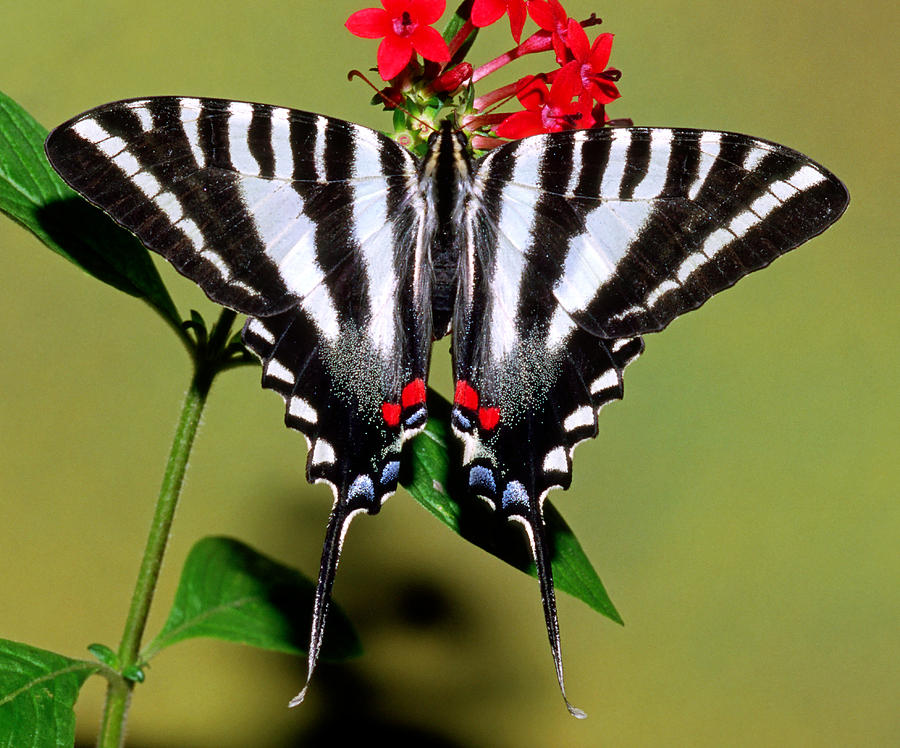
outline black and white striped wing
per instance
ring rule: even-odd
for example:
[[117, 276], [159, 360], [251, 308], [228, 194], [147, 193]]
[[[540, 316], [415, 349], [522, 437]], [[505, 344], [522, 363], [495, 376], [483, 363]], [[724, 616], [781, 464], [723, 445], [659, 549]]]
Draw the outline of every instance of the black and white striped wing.
[[425, 424], [425, 383], [431, 339], [431, 304], [428, 287], [415, 280], [423, 249], [420, 234], [421, 199], [416, 191], [416, 160], [404, 149], [373, 130], [314, 114], [250, 103], [166, 97], [119, 102], [93, 109], [54, 130], [45, 147], [54, 167], [70, 185], [200, 285], [212, 300], [251, 316], [243, 330], [244, 342], [264, 360], [263, 385], [279, 392], [286, 402], [286, 424], [303, 432], [309, 441], [308, 480], [331, 483], [336, 496], [324, 547], [312, 630], [309, 675], [317, 657], [342, 540], [351, 517], [363, 510], [374, 513], [397, 486], [401, 443]]
[[466, 222], [468, 261], [464, 262], [454, 322], [455, 399], [452, 425], [462, 440], [469, 485], [527, 528], [541, 581], [546, 619], [561, 688], [562, 674], [550, 562], [544, 540], [541, 506], [548, 489], [570, 485], [573, 446], [597, 434], [596, 415], [602, 404], [622, 396], [622, 368], [642, 351], [641, 335], [662, 329], [677, 316], [699, 306], [714, 294], [824, 230], [841, 215], [849, 199], [843, 185], [828, 172], [796, 151], [742, 135], [692, 130], [625, 128], [552, 133], [512, 142], [492, 151], [477, 164]]

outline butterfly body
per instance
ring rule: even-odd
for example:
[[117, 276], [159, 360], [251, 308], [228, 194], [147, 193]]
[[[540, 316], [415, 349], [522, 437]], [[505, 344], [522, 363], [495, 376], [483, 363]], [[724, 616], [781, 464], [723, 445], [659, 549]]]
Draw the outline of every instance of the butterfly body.
[[622, 370], [643, 351], [643, 335], [660, 330], [678, 316], [827, 228], [847, 207], [847, 190], [829, 171], [789, 148], [744, 135], [673, 128], [619, 128], [551, 133], [504, 144], [476, 161], [447, 122], [433, 135], [421, 160], [374, 130], [324, 116], [266, 105], [217, 100], [166, 97], [111, 103], [85, 113], [51, 132], [46, 147], [50, 161], [66, 181], [202, 287], [211, 299], [248, 315], [243, 340], [263, 360], [263, 384], [285, 398], [285, 422], [308, 437], [307, 478], [331, 484], [335, 497], [322, 556], [310, 644], [309, 676], [316, 662], [343, 538], [351, 519], [361, 512], [375, 513], [397, 486], [402, 444], [425, 426], [427, 374], [432, 340], [452, 332], [454, 400], [450, 423], [463, 445], [463, 483], [526, 531], [540, 579], [545, 617], [560, 687], [563, 682], [550, 556], [544, 535], [542, 503], [550, 488], [570, 486], [573, 447], [597, 433], [596, 414], [605, 403], [622, 397]]

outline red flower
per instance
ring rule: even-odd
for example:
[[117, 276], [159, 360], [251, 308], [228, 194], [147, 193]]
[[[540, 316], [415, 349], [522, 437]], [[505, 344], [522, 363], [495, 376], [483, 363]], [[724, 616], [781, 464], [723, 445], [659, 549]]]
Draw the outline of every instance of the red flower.
[[378, 47], [377, 57], [379, 73], [384, 80], [389, 80], [399, 74], [417, 52], [427, 59], [440, 63], [449, 61], [450, 57], [448, 46], [440, 34], [429, 25], [440, 19], [445, 7], [445, 0], [380, 0], [384, 9], [374, 8], [364, 9], [351, 15], [345, 23], [346, 28], [355, 35], [365, 38], [384, 38]]
[[567, 46], [575, 60], [565, 65], [577, 68], [583, 90], [587, 91], [598, 104], [606, 104], [618, 98], [620, 94], [614, 82], [620, 77], [619, 71], [612, 68], [606, 68], [610, 55], [614, 36], [608, 33], [600, 34], [591, 45], [583, 28], [573, 19], [568, 20]]
[[571, 58], [567, 48], [568, 23], [569, 19], [567, 13], [558, 0], [532, 0], [528, 7], [530, 17], [544, 30], [552, 33], [552, 43], [555, 51], [558, 64], [563, 65]]
[[471, 20], [474, 26], [479, 27], [489, 26], [501, 18], [505, 13], [509, 13], [511, 33], [518, 45], [526, 18], [526, 0], [474, 0], [471, 12]]
[[519, 100], [525, 108], [525, 111], [513, 113], [497, 126], [496, 133], [502, 138], [520, 138], [540, 133], [587, 128], [594, 124], [591, 107], [591, 101], [582, 88], [577, 69], [573, 66], [566, 66], [557, 73], [550, 89], [542, 77], [536, 76], [527, 81], [518, 95]]

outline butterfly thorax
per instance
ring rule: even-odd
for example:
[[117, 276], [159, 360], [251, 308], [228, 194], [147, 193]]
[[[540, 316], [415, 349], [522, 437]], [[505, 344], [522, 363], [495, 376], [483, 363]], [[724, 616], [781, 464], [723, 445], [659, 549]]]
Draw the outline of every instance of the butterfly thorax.
[[460, 231], [466, 200], [471, 191], [472, 165], [465, 138], [454, 130], [451, 122], [445, 121], [429, 140], [428, 149], [420, 165], [419, 182], [427, 212], [425, 217], [424, 234], [427, 244], [432, 272], [432, 307], [434, 335], [437, 339], [448, 333], [456, 294], [459, 261], [462, 254], [464, 232]]

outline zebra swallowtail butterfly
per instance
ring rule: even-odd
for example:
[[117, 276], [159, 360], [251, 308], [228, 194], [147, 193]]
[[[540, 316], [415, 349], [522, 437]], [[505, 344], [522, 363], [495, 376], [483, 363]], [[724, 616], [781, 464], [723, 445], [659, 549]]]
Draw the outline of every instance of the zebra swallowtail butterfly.
[[307, 478], [331, 485], [335, 498], [326, 533], [313, 614], [306, 686], [291, 705], [302, 700], [317, 660], [341, 546], [351, 518], [361, 512], [375, 513], [397, 486], [402, 444], [426, 423], [426, 381], [432, 340], [451, 333], [455, 395], [451, 426], [462, 441], [465, 482], [505, 517], [524, 526], [539, 575], [545, 618], [559, 684], [565, 698], [554, 590], [541, 508], [548, 489], [570, 485], [573, 447], [597, 433], [596, 414], [605, 403], [623, 397], [622, 371], [643, 349], [642, 338], [827, 228], [846, 208], [849, 193], [831, 173], [798, 152], [760, 139], [732, 133], [641, 127], [556, 132], [504, 144], [476, 161], [448, 122], [432, 138], [421, 160], [379, 132], [321, 115], [266, 105], [210, 99], [161, 97], [111, 103], [86, 112], [56, 129], [46, 140], [48, 158], [65, 181], [201, 286], [212, 300], [249, 316], [242, 339], [263, 361], [262, 384], [284, 397], [286, 423], [308, 439]]

